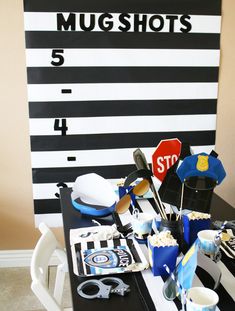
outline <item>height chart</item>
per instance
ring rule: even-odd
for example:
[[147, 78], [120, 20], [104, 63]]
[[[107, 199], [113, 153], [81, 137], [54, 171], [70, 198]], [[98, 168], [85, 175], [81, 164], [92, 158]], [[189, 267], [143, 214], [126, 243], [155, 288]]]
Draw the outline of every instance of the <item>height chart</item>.
[[136, 148], [141, 148], [149, 161], [159, 141], [163, 139], [176, 138], [193, 146], [194, 152], [210, 152], [215, 143], [216, 115], [220, 45], [221, 1], [217, 0], [69, 0], [24, 0], [24, 10], [28, 88], [29, 114], [35, 219], [37, 224], [43, 220], [53, 227], [61, 224], [59, 187], [72, 186], [77, 176], [92, 172], [114, 181], [121, 177], [125, 177], [134, 169], [133, 152]]

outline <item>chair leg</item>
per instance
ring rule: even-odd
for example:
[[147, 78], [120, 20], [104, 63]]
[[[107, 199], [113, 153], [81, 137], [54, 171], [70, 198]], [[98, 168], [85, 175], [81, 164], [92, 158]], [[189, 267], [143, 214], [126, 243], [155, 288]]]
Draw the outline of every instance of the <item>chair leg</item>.
[[44, 286], [39, 282], [35, 282], [37, 281], [33, 282], [32, 281], [31, 288], [32, 290], [42, 304], [45, 308], [46, 310], [51, 311], [62, 311], [62, 310], [55, 299], [51, 296], [48, 290], [46, 290]]
[[60, 264], [59, 266], [58, 264], [57, 270], [55, 282], [54, 293], [54, 297], [58, 304], [61, 305], [62, 300], [62, 296], [64, 287], [65, 275], [64, 268], [64, 264]]

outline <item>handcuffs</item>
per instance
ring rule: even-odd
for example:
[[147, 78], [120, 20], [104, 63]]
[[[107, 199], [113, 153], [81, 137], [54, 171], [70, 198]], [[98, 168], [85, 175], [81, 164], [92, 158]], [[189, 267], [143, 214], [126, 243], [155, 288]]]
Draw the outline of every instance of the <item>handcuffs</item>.
[[[115, 294], [122, 296], [126, 295], [126, 293], [130, 292], [130, 286], [124, 283], [120, 278], [110, 277], [106, 277], [99, 280], [95, 279], [88, 280], [83, 282], [77, 287], [77, 291], [80, 296], [84, 298], [89, 299], [101, 298], [108, 299], [112, 293]], [[83, 291], [90, 286], [97, 286], [99, 290], [96, 294], [90, 295], [87, 294]], [[113, 288], [113, 287], [114, 286], [105, 284], [105, 282], [109, 282], [117, 284], [117, 286]]]

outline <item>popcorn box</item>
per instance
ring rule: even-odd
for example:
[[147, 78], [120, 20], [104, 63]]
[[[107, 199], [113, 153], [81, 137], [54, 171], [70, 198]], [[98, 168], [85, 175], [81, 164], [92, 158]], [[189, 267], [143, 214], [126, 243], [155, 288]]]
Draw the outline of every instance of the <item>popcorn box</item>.
[[178, 245], [172, 246], [156, 246], [151, 244], [151, 240], [149, 236], [148, 238], [148, 242], [149, 260], [152, 272], [154, 276], [167, 276], [168, 274], [163, 266], [165, 264], [169, 267], [170, 271], [174, 270], [176, 265], [176, 261], [179, 251], [179, 247]]
[[187, 215], [183, 215], [183, 219], [184, 233], [184, 239], [188, 245], [189, 246], [190, 246], [194, 243], [197, 238], [197, 235], [199, 231], [205, 230], [210, 228], [211, 220], [210, 218], [206, 219], [197, 219], [191, 220]]

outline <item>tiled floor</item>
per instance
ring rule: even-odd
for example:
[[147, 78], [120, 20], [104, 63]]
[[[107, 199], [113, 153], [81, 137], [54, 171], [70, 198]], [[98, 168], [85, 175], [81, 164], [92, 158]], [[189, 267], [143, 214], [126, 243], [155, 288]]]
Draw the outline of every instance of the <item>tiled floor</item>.
[[[31, 284], [31, 280], [29, 267], [22, 267], [18, 268], [0, 268], [0, 311], [40, 311], [45, 310], [41, 304], [31, 290], [30, 286]], [[71, 307], [72, 303], [71, 302], [70, 289], [68, 275], [66, 276], [63, 300], [64, 307]], [[52, 266], [50, 269], [50, 283], [52, 287], [55, 277], [55, 270]]]

